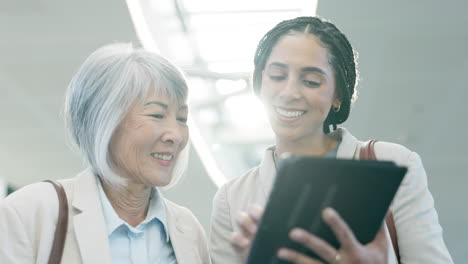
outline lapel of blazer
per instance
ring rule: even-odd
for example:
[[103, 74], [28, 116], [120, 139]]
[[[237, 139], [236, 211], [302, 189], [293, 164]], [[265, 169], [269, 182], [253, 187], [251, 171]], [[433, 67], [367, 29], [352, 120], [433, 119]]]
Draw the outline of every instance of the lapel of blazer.
[[[265, 151], [264, 156], [261, 163], [259, 167], [259, 176], [263, 191], [261, 198], [260, 205], [265, 205], [270, 193], [273, 186], [276, 175], [276, 169], [273, 158], [273, 153], [274, 145]], [[339, 128], [329, 135], [341, 140], [338, 150], [337, 154], [337, 158], [344, 159], [353, 159], [356, 157], [359, 150], [359, 143], [357, 139], [350, 133], [344, 128]]]
[[264, 156], [258, 170], [260, 180], [260, 184], [263, 188], [262, 189], [262, 194], [257, 202], [261, 206], [265, 206], [268, 197], [271, 191], [275, 180], [276, 174], [276, 167], [273, 158], [273, 151], [276, 146], [272, 146], [267, 148], [264, 154]]
[[356, 158], [359, 151], [359, 141], [350, 133], [344, 128], [339, 128], [331, 134], [331, 136], [339, 138], [341, 138], [341, 142], [339, 146], [337, 154], [337, 158], [342, 159], [354, 159]]
[[89, 168], [79, 175], [75, 187], [72, 205], [76, 212], [73, 217], [73, 221], [75, 233], [82, 260], [85, 264], [90, 263], [111, 264], [110, 252], [104, 217], [102, 211], [99, 195], [97, 187], [96, 177]]
[[178, 264], [195, 263], [200, 263], [200, 256], [197, 255], [195, 249], [195, 236], [194, 231], [189, 226], [184, 223], [183, 218], [178, 215], [175, 211], [174, 205], [170, 202], [165, 199], [164, 200], [166, 207], [168, 228], [170, 239]]

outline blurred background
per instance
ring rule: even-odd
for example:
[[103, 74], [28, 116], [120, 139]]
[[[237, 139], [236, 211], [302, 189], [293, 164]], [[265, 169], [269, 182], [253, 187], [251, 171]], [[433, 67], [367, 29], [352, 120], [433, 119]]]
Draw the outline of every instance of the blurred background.
[[96, 48], [112, 42], [132, 42], [162, 54], [178, 64], [186, 73], [190, 83], [190, 129], [192, 142], [191, 157], [187, 174], [180, 184], [165, 192], [168, 198], [191, 209], [208, 231], [212, 199], [217, 187], [227, 180], [240, 175], [249, 168], [258, 164], [265, 147], [273, 143], [273, 138], [260, 102], [254, 97], [249, 86], [249, 77], [253, 68], [252, 60], [256, 44], [266, 31], [281, 20], [303, 15], [319, 15], [335, 23], [348, 37], [359, 56], [360, 73], [359, 98], [353, 107], [350, 119], [344, 124], [361, 140], [375, 139], [403, 144], [421, 155], [429, 178], [429, 186], [435, 200], [446, 243], [456, 263], [462, 263], [467, 256], [468, 244], [468, 196], [465, 190], [468, 186], [468, 174], [465, 166], [468, 162], [468, 142], [462, 134], [468, 130], [468, 112], [465, 102], [468, 95], [468, 85], [464, 80], [468, 74], [468, 2], [461, 0], [438, 1], [434, 0], [395, 1], [295, 0], [284, 1], [210, 0], [93, 0], [69, 1], [47, 0], [0, 0], [0, 198], [24, 185], [41, 180], [73, 177], [85, 167], [80, 155], [71, 151], [67, 144], [61, 111], [67, 84], [84, 59]]

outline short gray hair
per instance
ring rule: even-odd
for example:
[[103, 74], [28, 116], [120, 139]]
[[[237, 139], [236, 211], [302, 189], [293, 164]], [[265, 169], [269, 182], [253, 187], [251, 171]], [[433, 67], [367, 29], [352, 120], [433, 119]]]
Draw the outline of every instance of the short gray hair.
[[[79, 149], [94, 173], [113, 185], [120, 185], [126, 181], [112, 169], [109, 149], [110, 139], [132, 105], [145, 99], [151, 89], [156, 89], [156, 93], [166, 95], [175, 102], [179, 104], [186, 101], [188, 93], [187, 83], [181, 71], [169, 61], [158, 55], [140, 48], [134, 48], [130, 43], [116, 43], [99, 48], [90, 55], [81, 66], [70, 82], [65, 99], [64, 112], [65, 121], [71, 140]], [[184, 172], [188, 162], [189, 143], [180, 154], [174, 170], [173, 177], [169, 186], [173, 186], [180, 178]]]

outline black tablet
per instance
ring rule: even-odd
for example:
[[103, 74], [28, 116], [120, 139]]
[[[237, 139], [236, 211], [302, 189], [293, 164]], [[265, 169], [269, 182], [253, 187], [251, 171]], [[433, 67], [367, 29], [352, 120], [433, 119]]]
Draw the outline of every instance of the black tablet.
[[339, 249], [339, 243], [330, 228], [322, 220], [321, 213], [324, 208], [331, 207], [337, 211], [353, 231], [356, 237], [362, 244], [366, 244], [373, 240], [383, 221], [390, 205], [408, 168], [397, 166], [394, 162], [344, 160], [328, 158], [319, 158], [303, 157], [291, 157], [281, 161], [275, 182], [254, 240], [247, 264], [272, 263], [288, 263], [276, 258], [277, 252], [280, 247], [287, 247], [319, 259], [313, 252], [290, 240], [288, 235], [292, 228], [299, 227], [309, 231], [325, 240], [333, 246]]

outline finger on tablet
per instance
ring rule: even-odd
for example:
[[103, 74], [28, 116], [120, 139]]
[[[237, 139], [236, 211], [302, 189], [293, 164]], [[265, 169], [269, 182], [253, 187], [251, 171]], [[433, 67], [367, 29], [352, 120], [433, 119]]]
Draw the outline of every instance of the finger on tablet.
[[245, 212], [241, 212], [236, 216], [236, 221], [245, 235], [249, 238], [253, 237], [257, 231], [257, 223], [250, 215]]
[[289, 235], [292, 240], [300, 243], [312, 251], [324, 260], [329, 261], [329, 262], [334, 260], [337, 253], [337, 249], [332, 246], [322, 239], [302, 229], [298, 228], [294, 228]]
[[261, 218], [262, 216], [264, 211], [263, 208], [256, 204], [250, 204], [248, 208], [248, 213], [257, 223]]
[[231, 244], [238, 248], [239, 249], [244, 249], [250, 246], [250, 240], [244, 236], [237, 232], [233, 232], [231, 235], [230, 240]]
[[322, 216], [324, 220], [329, 226], [332, 230], [340, 243], [341, 247], [346, 248], [351, 248], [356, 246], [357, 241], [352, 231], [343, 219], [339, 215], [334, 209], [330, 208], [325, 208], [322, 213]]

